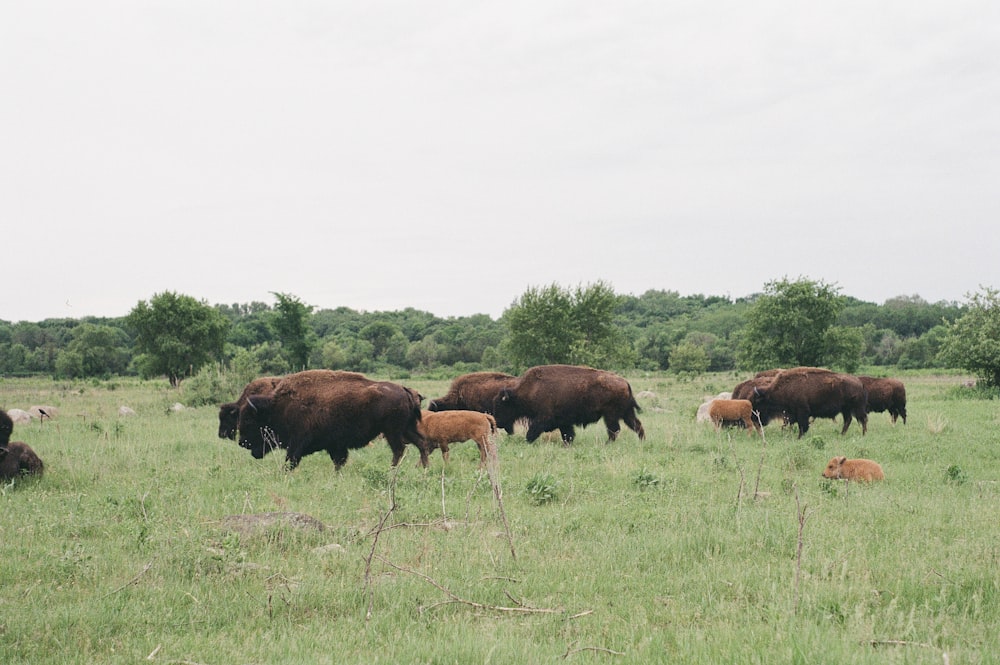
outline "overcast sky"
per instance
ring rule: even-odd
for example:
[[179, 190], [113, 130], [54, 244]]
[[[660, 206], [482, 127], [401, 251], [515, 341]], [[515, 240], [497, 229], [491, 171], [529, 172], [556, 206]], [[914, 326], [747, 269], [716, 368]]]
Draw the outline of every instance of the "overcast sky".
[[610, 284], [617, 293], [639, 295], [650, 289], [741, 297], [783, 277], [823, 280], [848, 295], [879, 303], [901, 294], [951, 302], [1000, 281], [1000, 7], [996, 0], [785, 2], [771, 1], [452, 1], [6, 0], [0, 4], [0, 219], [3, 225], [0, 320], [126, 315], [139, 301], [168, 290], [216, 303], [276, 302], [271, 292], [289, 293], [317, 309], [344, 306], [368, 311], [416, 308], [442, 316], [499, 315], [529, 287]]

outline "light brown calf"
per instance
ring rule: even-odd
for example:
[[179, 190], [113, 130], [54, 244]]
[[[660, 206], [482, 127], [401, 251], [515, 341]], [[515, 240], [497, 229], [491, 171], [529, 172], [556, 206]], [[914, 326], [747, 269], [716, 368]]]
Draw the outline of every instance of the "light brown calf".
[[480, 453], [480, 469], [486, 464], [487, 448], [496, 432], [496, 422], [492, 415], [474, 411], [465, 410], [431, 411], [423, 409], [418, 429], [428, 443], [428, 453], [439, 447], [446, 463], [449, 459], [449, 444], [475, 440]]
[[760, 433], [758, 421], [754, 416], [752, 403], [748, 400], [740, 399], [735, 400], [729, 399], [715, 399], [710, 402], [709, 411], [709, 416], [718, 432], [724, 423], [731, 423], [742, 422], [748, 430], [748, 435], [754, 431]]
[[842, 456], [832, 458], [828, 463], [822, 475], [826, 478], [831, 479], [857, 480], [867, 482], [884, 479], [884, 474], [880, 465], [872, 460], [864, 459], [850, 459]]

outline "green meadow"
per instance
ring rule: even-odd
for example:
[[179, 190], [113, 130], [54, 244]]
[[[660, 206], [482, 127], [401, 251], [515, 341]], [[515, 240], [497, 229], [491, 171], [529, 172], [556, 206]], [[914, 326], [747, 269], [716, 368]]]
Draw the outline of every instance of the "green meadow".
[[[15, 426], [13, 439], [28, 442], [46, 463], [45, 475], [0, 485], [0, 664], [59, 663], [337, 663], [989, 663], [1000, 659], [1000, 408], [954, 375], [897, 374], [908, 386], [908, 423], [892, 425], [887, 414], [871, 413], [866, 437], [856, 423], [841, 437], [839, 421], [817, 420], [804, 438], [775, 424], [759, 437], [694, 421], [703, 397], [730, 389], [747, 375], [726, 372], [684, 381], [667, 375], [629, 374], [648, 437], [642, 442], [627, 428], [609, 445], [601, 422], [580, 430], [570, 447], [550, 437], [529, 445], [521, 434], [499, 436], [496, 473], [480, 472], [475, 443], [455, 444], [447, 468], [436, 451], [427, 470], [417, 468], [414, 448], [393, 471], [388, 446], [380, 440], [352, 453], [339, 474], [325, 453], [306, 457], [295, 472], [285, 472], [281, 450], [258, 462], [232, 441], [218, 439], [216, 407], [170, 410], [185, 394], [160, 382], [125, 379], [103, 382], [0, 379], [0, 408], [57, 407], [56, 419]], [[886, 481], [869, 485], [822, 480], [821, 470], [833, 455], [875, 458], [885, 470]], [[400, 379], [429, 397], [444, 395], [448, 380]], [[118, 416], [124, 404], [136, 415]]]

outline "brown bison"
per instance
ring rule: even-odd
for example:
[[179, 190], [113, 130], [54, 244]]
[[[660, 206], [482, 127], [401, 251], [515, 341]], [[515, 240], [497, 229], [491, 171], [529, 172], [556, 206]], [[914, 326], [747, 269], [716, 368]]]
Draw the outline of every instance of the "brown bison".
[[828, 463], [822, 475], [826, 478], [831, 479], [857, 480], [867, 482], [884, 479], [884, 474], [880, 465], [872, 460], [864, 459], [849, 459], [845, 457], [834, 457]]
[[268, 376], [255, 379], [246, 385], [237, 401], [220, 405], [218, 438], [226, 438], [234, 440], [237, 428], [240, 408], [249, 396], [271, 393], [283, 377]]
[[906, 425], [906, 393], [904, 384], [900, 380], [889, 378], [878, 378], [867, 376], [858, 376], [868, 393], [868, 399], [867, 408], [868, 412], [889, 412], [893, 425], [899, 416]]
[[392, 382], [371, 380], [358, 373], [323, 370], [309, 370], [284, 377], [270, 394], [249, 396], [240, 410], [238, 425], [239, 445], [251, 451], [254, 458], [260, 459], [275, 448], [285, 448], [287, 468], [295, 469], [302, 457], [325, 449], [338, 470], [346, 463], [349, 450], [363, 447], [380, 434], [384, 435], [393, 453], [392, 465], [396, 466], [404, 453], [406, 442], [414, 445], [420, 450], [420, 463], [426, 467], [428, 463], [426, 444], [418, 429], [421, 417], [420, 400], [415, 391]]
[[528, 369], [508, 387], [504, 388], [495, 399], [493, 412], [498, 426], [510, 432], [516, 421], [522, 418], [528, 420], [527, 441], [532, 443], [544, 432], [559, 429], [564, 443], [571, 443], [575, 437], [574, 425], [585, 426], [603, 418], [611, 442], [618, 437], [621, 419], [642, 439], [645, 431], [636, 414], [640, 409], [633, 395], [631, 387], [625, 379], [611, 372], [581, 366], [559, 365], [543, 365]]
[[[494, 402], [501, 390], [513, 384], [518, 378], [509, 374], [498, 372], [475, 372], [456, 377], [452, 382], [446, 395], [430, 401], [428, 405], [428, 410], [434, 412], [453, 410], [465, 410], [478, 411], [484, 413], [493, 414]], [[513, 434], [513, 423], [509, 428], [505, 428], [508, 434]]]
[[790, 422], [798, 423], [800, 439], [808, 430], [810, 418], [834, 418], [840, 413], [845, 421], [841, 433], [845, 434], [854, 417], [862, 424], [863, 434], [867, 432], [867, 394], [861, 381], [856, 377], [819, 368], [798, 367], [783, 371], [775, 376], [771, 384], [765, 387], [755, 387], [750, 399], [756, 411], [771, 414], [784, 411]]
[[22, 442], [10, 442], [13, 429], [13, 420], [6, 411], [0, 409], [0, 479], [7, 480], [26, 474], [42, 475], [44, 466], [36, 453], [26, 444]]
[[718, 432], [724, 424], [741, 424], [748, 429], [748, 435], [755, 431], [760, 434], [760, 427], [751, 402], [745, 399], [720, 399], [716, 398], [709, 403], [709, 417]]
[[424, 410], [418, 428], [427, 443], [428, 453], [440, 447], [444, 461], [449, 461], [449, 444], [474, 440], [479, 448], [481, 469], [486, 465], [488, 447], [497, 430], [496, 422], [492, 415], [471, 410], [454, 410], [435, 412]]

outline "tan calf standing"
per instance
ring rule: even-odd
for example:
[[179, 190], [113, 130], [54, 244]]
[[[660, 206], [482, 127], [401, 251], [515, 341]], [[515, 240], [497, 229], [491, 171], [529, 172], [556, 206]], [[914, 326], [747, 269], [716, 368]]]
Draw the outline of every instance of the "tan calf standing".
[[748, 436], [753, 431], [760, 433], [758, 421], [753, 416], [753, 406], [749, 400], [741, 399], [715, 399], [710, 402], [709, 411], [709, 416], [717, 431], [726, 423], [742, 422], [748, 430]]
[[829, 479], [836, 479], [855, 480], [867, 482], [884, 479], [884, 473], [880, 465], [872, 460], [864, 459], [850, 459], [843, 457], [833, 457], [828, 463], [822, 475]]
[[433, 411], [423, 410], [418, 428], [428, 444], [428, 452], [440, 447], [444, 461], [449, 461], [449, 444], [472, 440], [476, 441], [480, 454], [480, 469], [485, 466], [491, 438], [496, 434], [497, 428], [495, 420], [492, 415], [475, 411], [463, 410]]

